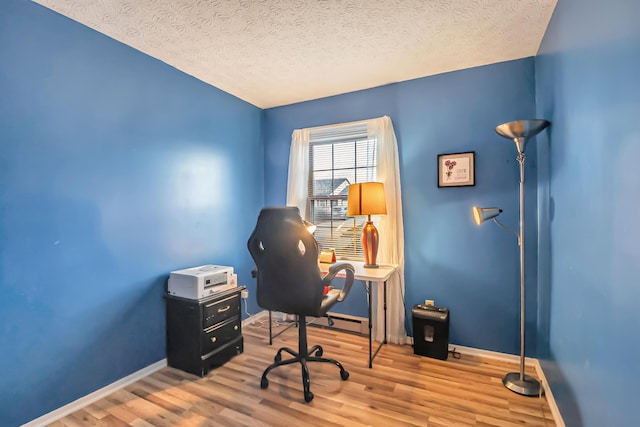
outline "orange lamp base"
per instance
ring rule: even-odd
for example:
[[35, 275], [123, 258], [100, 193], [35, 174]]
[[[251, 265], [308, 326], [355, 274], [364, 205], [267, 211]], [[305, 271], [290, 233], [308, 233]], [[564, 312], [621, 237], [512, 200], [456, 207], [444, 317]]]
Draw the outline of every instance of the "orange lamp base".
[[378, 232], [372, 221], [371, 221], [369, 215], [369, 219], [364, 226], [362, 230], [362, 248], [364, 252], [365, 262], [364, 268], [378, 268], [376, 261], [377, 256], [379, 239]]

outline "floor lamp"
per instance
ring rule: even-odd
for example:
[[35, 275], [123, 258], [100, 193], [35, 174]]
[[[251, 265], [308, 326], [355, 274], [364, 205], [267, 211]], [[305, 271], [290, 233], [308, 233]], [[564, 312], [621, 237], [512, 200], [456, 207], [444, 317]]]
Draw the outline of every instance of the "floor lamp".
[[[520, 172], [519, 195], [519, 232], [515, 232], [518, 238], [518, 243], [520, 250], [520, 292], [521, 296], [520, 319], [520, 371], [506, 374], [503, 378], [503, 384], [509, 389], [519, 394], [527, 396], [536, 396], [540, 394], [540, 383], [534, 378], [525, 374], [525, 312], [524, 247], [524, 172], [525, 150], [528, 139], [536, 135], [548, 126], [549, 122], [545, 120], [534, 119], [516, 121], [505, 123], [496, 127], [496, 132], [501, 136], [512, 139], [515, 143], [518, 154], [517, 159], [519, 163]], [[497, 208], [479, 208], [474, 206], [473, 211], [474, 220], [478, 225], [487, 220], [492, 219], [503, 228], [507, 228], [497, 221], [496, 217], [503, 211]]]

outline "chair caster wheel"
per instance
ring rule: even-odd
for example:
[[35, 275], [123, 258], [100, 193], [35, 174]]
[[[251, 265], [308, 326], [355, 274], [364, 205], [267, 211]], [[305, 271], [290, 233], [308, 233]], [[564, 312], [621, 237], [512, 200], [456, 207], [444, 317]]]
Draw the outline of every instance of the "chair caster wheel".
[[319, 348], [315, 353], [315, 357], [321, 357], [323, 355], [323, 351], [322, 348]]
[[340, 374], [342, 380], [345, 381], [348, 379], [350, 374], [345, 370], [346, 371], [341, 371]]
[[266, 377], [262, 377], [260, 384], [261, 389], [266, 389], [268, 387], [269, 383], [268, 379]]
[[309, 391], [310, 392], [305, 392], [304, 395], [305, 402], [307, 402], [307, 403], [313, 400], [314, 396], [314, 394], [313, 393]]

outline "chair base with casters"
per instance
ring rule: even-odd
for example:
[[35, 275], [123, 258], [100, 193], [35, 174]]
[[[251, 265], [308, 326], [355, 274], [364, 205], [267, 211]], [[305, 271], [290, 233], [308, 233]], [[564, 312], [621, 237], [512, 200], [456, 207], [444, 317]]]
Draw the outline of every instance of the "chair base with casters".
[[[336, 360], [322, 357], [323, 353], [323, 348], [319, 345], [315, 345], [309, 349], [307, 341], [306, 319], [305, 316], [298, 316], [299, 333], [298, 336], [298, 353], [287, 347], [283, 347], [279, 349], [274, 358], [274, 363], [267, 367], [263, 373], [261, 379], [260, 386], [263, 390], [268, 387], [269, 383], [267, 376], [270, 371], [280, 366], [297, 363], [301, 363], [302, 373], [302, 381], [305, 401], [309, 402], [315, 397], [310, 390], [310, 381], [309, 370], [307, 364], [310, 362], [321, 362], [335, 364], [340, 370], [340, 376], [343, 381], [349, 379], [349, 372], [345, 370], [341, 363]], [[282, 352], [288, 353], [294, 357], [282, 361]]]

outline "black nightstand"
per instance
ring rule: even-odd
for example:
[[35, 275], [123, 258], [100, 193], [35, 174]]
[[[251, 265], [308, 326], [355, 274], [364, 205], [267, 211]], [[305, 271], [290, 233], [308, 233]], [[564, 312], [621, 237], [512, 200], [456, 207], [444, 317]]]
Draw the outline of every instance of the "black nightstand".
[[202, 377], [206, 376], [210, 370], [224, 364], [234, 356], [243, 352], [243, 340], [241, 328], [241, 292], [246, 287], [236, 287], [199, 300], [186, 299], [165, 294], [167, 319], [167, 355], [168, 365]]

